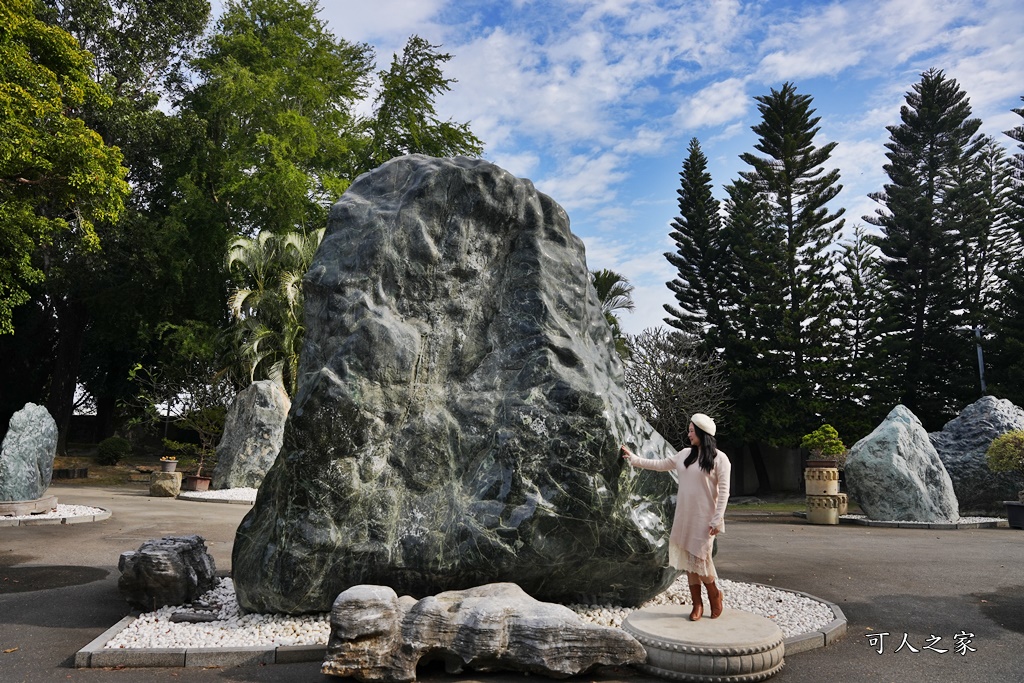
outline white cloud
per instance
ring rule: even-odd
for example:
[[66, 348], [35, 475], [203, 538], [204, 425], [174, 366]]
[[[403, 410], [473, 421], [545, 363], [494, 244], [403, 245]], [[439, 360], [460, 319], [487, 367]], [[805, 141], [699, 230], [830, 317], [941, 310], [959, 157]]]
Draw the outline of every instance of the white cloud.
[[747, 93], [745, 80], [738, 78], [731, 78], [713, 83], [688, 98], [676, 113], [677, 124], [681, 130], [690, 130], [729, 123], [745, 115], [752, 105], [751, 98]]

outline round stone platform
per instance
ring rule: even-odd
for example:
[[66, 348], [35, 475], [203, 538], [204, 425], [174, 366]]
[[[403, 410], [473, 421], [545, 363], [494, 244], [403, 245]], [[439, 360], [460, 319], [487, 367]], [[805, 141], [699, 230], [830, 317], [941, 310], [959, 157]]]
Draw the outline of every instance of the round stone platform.
[[784, 667], [784, 636], [778, 626], [769, 619], [744, 611], [726, 607], [719, 618], [711, 619], [706, 615], [697, 622], [689, 621], [690, 606], [659, 605], [634, 611], [623, 621], [622, 628], [644, 645], [648, 654], [646, 663], [637, 667], [648, 673], [669, 679], [702, 683], [749, 682], [766, 680]]

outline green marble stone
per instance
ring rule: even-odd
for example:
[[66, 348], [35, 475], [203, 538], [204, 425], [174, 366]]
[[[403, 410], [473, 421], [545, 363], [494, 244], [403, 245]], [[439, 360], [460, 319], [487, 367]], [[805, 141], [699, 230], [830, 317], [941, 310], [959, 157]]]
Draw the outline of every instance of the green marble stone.
[[629, 443], [648, 457], [664, 457], [674, 451], [637, 413], [623, 389], [623, 369], [589, 277], [582, 241], [571, 233], [565, 210], [526, 181], [482, 160], [432, 158], [414, 155], [396, 159], [359, 178], [332, 209], [327, 233], [304, 283], [307, 334], [301, 362], [301, 384], [286, 425], [282, 450], [260, 488], [255, 505], [238, 528], [233, 551], [233, 576], [240, 605], [253, 612], [327, 612], [338, 594], [356, 584], [379, 584], [416, 597], [497, 582], [514, 582], [540, 601], [640, 603], [666, 588], [677, 574], [666, 566], [673, 480], [665, 474], [634, 470], [620, 457], [619, 444]]

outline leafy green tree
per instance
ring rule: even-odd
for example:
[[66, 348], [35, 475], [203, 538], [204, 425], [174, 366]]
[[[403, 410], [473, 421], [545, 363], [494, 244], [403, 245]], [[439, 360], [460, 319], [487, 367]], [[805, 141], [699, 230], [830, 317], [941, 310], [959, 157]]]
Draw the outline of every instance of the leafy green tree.
[[91, 76], [91, 58], [65, 30], [45, 24], [34, 16], [32, 0], [9, 0], [0, 7], [0, 334], [13, 332], [12, 310], [29, 299], [28, 284], [41, 282], [48, 272], [47, 260], [32, 260], [39, 250], [59, 259], [59, 249], [99, 250], [100, 241], [95, 228], [97, 222], [113, 220], [122, 212], [128, 189], [120, 150], [107, 145], [81, 118], [82, 109], [107, 107], [111, 103]]
[[229, 300], [232, 322], [229, 333], [236, 356], [231, 368], [243, 385], [262, 379], [272, 379], [278, 382], [290, 396], [294, 396], [298, 388], [299, 356], [304, 335], [303, 316], [302, 280], [325, 233], [323, 228], [307, 235], [299, 233], [275, 234], [265, 230], [255, 238], [238, 237], [231, 245], [227, 259], [228, 267], [239, 283]]
[[273, 232], [310, 231], [326, 225], [327, 210], [353, 179], [359, 152], [359, 123], [353, 108], [367, 93], [372, 65], [371, 47], [336, 38], [318, 16], [318, 2], [297, 0], [228, 0], [209, 41], [192, 65], [199, 84], [184, 96], [181, 107], [195, 113], [206, 125], [207, 144], [184, 189], [185, 199], [194, 201], [199, 212], [187, 219], [213, 222], [220, 227], [223, 243], [209, 256], [220, 261], [231, 239], [237, 235], [253, 236], [266, 229]]
[[99, 424], [98, 438], [113, 432], [117, 403], [129, 389], [126, 372], [148, 348], [156, 325], [176, 307], [193, 307], [204, 298], [201, 292], [190, 291], [181, 296], [181, 284], [189, 279], [170, 268], [185, 261], [180, 244], [174, 244], [174, 230], [167, 204], [160, 196], [172, 194], [175, 156], [189, 150], [177, 119], [158, 109], [161, 98], [169, 96], [179, 83], [181, 62], [205, 26], [210, 9], [207, 0], [177, 0], [153, 3], [147, 0], [42, 0], [35, 5], [38, 18], [69, 32], [94, 56], [90, 73], [105, 94], [105, 106], [83, 105], [80, 113], [87, 125], [122, 152], [131, 188], [125, 209], [116, 220], [97, 221], [94, 228], [103, 248], [87, 249], [80, 243], [59, 238], [54, 248], [37, 250], [36, 258], [47, 264], [47, 281], [34, 292], [33, 316], [39, 319], [36, 328], [49, 336], [19, 343], [45, 359], [48, 375], [40, 390], [59, 427], [58, 449], [63, 450], [76, 395], [84, 387], [96, 410]]
[[844, 208], [832, 211], [827, 207], [841, 189], [838, 170], [824, 170], [837, 143], [814, 146], [820, 118], [815, 116], [811, 96], [798, 94], [793, 84], [787, 82], [778, 90], [772, 89], [768, 95], [756, 97], [762, 120], [751, 129], [759, 136], [755, 149], [764, 156], [744, 152], [740, 158], [752, 168], [740, 175], [756, 190], [766, 208], [766, 223], [755, 237], [755, 248], [762, 258], [773, 258], [769, 265], [759, 264], [754, 268], [753, 308], [756, 314], [772, 321], [774, 332], [768, 347], [762, 350], [761, 361], [770, 365], [776, 395], [772, 403], [759, 408], [767, 412], [775, 426], [774, 439], [793, 446], [817, 419], [822, 407], [818, 386], [832, 361], [828, 352], [834, 349], [836, 290], [833, 283], [836, 261], [833, 246], [842, 227]]
[[439, 157], [462, 155], [477, 156], [483, 151], [482, 142], [469, 130], [469, 124], [439, 120], [434, 104], [436, 98], [448, 91], [455, 80], [443, 76], [442, 65], [451, 59], [451, 54], [437, 52], [438, 45], [433, 45], [415, 34], [407, 42], [401, 55], [394, 57], [389, 70], [379, 72], [381, 87], [375, 99], [373, 115], [368, 122], [369, 142], [361, 171], [370, 170], [392, 158], [406, 154], [416, 153]]
[[907, 94], [899, 125], [888, 126], [890, 141], [886, 144], [888, 163], [883, 167], [890, 181], [871, 197], [882, 206], [865, 219], [883, 230], [875, 242], [880, 251], [882, 280], [881, 314], [886, 323], [880, 349], [886, 363], [874, 398], [886, 405], [901, 402], [917, 415], [928, 429], [937, 430], [965, 404], [973, 394], [973, 345], [959, 328], [964, 324], [961, 267], [961, 236], [955, 220], [962, 212], [964, 178], [956, 169], [976, 158], [985, 142], [977, 133], [981, 121], [971, 117], [970, 101], [954, 79], [947, 79], [942, 71], [931, 68]]
[[719, 278], [723, 271], [722, 261], [725, 255], [721, 245], [722, 231], [719, 202], [713, 197], [711, 176], [707, 169], [707, 160], [696, 138], [691, 138], [681, 174], [681, 187], [677, 190], [679, 214], [672, 222], [670, 235], [677, 247], [675, 252], [666, 253], [665, 257], [677, 272], [677, 278], [667, 283], [675, 298], [675, 305], [665, 304], [664, 308], [670, 316], [664, 320], [667, 324], [685, 333], [710, 338], [709, 344], [713, 349], [722, 324], [719, 307]]
[[590, 272], [592, 283], [597, 293], [603, 313], [611, 329], [616, 350], [622, 358], [629, 358], [629, 340], [622, 330], [620, 321], [615, 312], [620, 310], [633, 311], [635, 306], [631, 296], [634, 288], [624, 276], [608, 269], [603, 269]]

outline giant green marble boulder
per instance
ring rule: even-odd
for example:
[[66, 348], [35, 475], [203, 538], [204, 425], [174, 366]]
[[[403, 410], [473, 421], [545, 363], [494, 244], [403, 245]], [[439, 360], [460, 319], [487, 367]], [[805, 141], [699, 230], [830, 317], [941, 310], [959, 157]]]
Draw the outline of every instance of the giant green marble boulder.
[[339, 593], [356, 584], [379, 584], [416, 597], [497, 582], [514, 582], [540, 601], [639, 603], [662, 591], [676, 576], [666, 565], [672, 479], [664, 474], [633, 470], [619, 457], [619, 443], [633, 443], [649, 457], [662, 457], [674, 451], [636, 412], [623, 389], [623, 369], [588, 274], [582, 241], [571, 233], [565, 210], [530, 184], [483, 160], [429, 158], [415, 155], [398, 158], [357, 179], [332, 210], [326, 236], [304, 281], [306, 337], [301, 360], [301, 385], [288, 417], [282, 449], [261, 486], [254, 507], [238, 527], [231, 569], [240, 605], [251, 612], [328, 612]]

